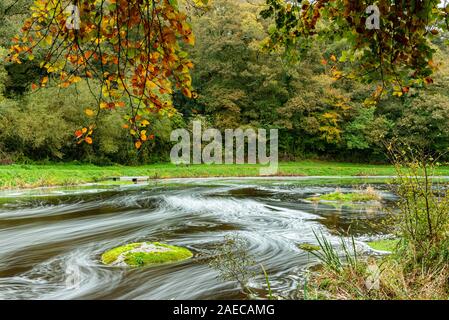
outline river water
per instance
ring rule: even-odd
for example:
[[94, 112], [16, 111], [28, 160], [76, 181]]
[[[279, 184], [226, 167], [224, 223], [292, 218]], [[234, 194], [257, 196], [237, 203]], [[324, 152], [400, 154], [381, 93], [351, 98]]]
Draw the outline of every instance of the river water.
[[[244, 297], [235, 283], [222, 281], [217, 278], [217, 271], [209, 267], [209, 262], [226, 235], [235, 234], [247, 240], [249, 253], [267, 270], [274, 293], [287, 298], [298, 298], [309, 268], [317, 260], [297, 247], [303, 243], [316, 243], [313, 231], [321, 231], [334, 243], [339, 243], [338, 230], [349, 230], [363, 250], [369, 250], [363, 242], [383, 236], [379, 227], [373, 227], [384, 215], [384, 209], [393, 199], [385, 184], [365, 179], [287, 178], [280, 179], [183, 179], [149, 183], [144, 185], [90, 185], [74, 188], [48, 188], [0, 193], [0, 299], [235, 299]], [[143, 268], [108, 267], [101, 264], [100, 257], [104, 251], [128, 242], [157, 241], [186, 247], [193, 251], [195, 258], [179, 263]], [[315, 204], [306, 199], [311, 196], [332, 192], [338, 187], [344, 192], [359, 190], [369, 183], [384, 196], [383, 204], [341, 205], [326, 203]], [[261, 270], [260, 274], [250, 281], [250, 287], [262, 294], [266, 289], [265, 281]]]

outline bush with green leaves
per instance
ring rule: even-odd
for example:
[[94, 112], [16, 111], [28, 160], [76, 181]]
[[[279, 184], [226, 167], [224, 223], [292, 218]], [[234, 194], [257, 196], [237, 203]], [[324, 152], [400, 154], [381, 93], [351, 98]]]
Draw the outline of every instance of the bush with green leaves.
[[225, 236], [224, 242], [216, 249], [215, 256], [211, 261], [210, 266], [218, 271], [220, 279], [227, 281], [234, 281], [238, 283], [245, 294], [253, 294], [252, 290], [248, 286], [248, 281], [255, 276], [255, 269], [254, 271], [255, 262], [254, 257], [248, 253], [248, 241], [237, 235]]
[[449, 199], [448, 184], [435, 177], [435, 169], [439, 164], [437, 158], [408, 147], [398, 147], [391, 143], [388, 149], [396, 169], [397, 177], [393, 185], [394, 191], [398, 195], [397, 207], [395, 211], [391, 212], [389, 221], [400, 240], [397, 253], [399, 259], [404, 261], [408, 268], [414, 268], [418, 267], [424, 270], [435, 270], [435, 268], [441, 268], [447, 271], [449, 267]]

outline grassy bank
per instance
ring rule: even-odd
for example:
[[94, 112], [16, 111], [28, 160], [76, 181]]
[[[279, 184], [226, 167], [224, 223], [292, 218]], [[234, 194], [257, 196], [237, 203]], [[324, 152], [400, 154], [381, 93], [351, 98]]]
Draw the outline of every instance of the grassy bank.
[[[157, 164], [133, 167], [123, 166], [113, 166], [101, 167], [84, 164], [54, 164], [50, 165], [16, 165], [0, 166], [0, 189], [38, 187], [42, 186], [71, 185], [99, 181], [114, 176], [149, 176], [153, 178], [207, 177], [232, 177], [258, 176], [261, 166], [248, 164], [240, 165], [202, 165], [178, 166], [171, 164]], [[335, 176], [394, 175], [394, 167], [387, 165], [374, 165], [330, 162], [314, 161], [300, 161], [298, 162], [287, 162], [279, 164], [279, 175], [284, 176]], [[449, 175], [449, 167], [443, 167], [439, 169], [438, 175]]]

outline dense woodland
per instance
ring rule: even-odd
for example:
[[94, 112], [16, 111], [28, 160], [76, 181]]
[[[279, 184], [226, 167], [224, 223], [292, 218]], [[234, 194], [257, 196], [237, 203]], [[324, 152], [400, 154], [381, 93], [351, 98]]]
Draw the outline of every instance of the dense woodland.
[[134, 164], [168, 161], [170, 146], [170, 133], [173, 128], [190, 127], [193, 120], [200, 119], [205, 126], [217, 128], [278, 128], [280, 135], [280, 156], [285, 160], [312, 158], [374, 162], [385, 161], [383, 142], [398, 139], [412, 146], [441, 153], [447, 152], [449, 145], [449, 55], [446, 34], [442, 32], [433, 39], [434, 58], [432, 62], [438, 70], [432, 77], [433, 84], [412, 87], [408, 92], [385, 95], [375, 103], [369, 103], [369, 98], [376, 89], [376, 84], [362, 83], [354, 79], [335, 77], [332, 66], [337, 63], [343, 70], [353, 66], [343, 57], [347, 44], [345, 39], [309, 43], [299, 59], [287, 59], [281, 51], [266, 51], [265, 45], [273, 27], [271, 19], [260, 16], [265, 1], [214, 0], [208, 10], [190, 9], [188, 18], [196, 38], [195, 46], [185, 46], [194, 64], [192, 71], [192, 98], [188, 98], [179, 91], [173, 93], [173, 104], [177, 111], [174, 115], [153, 114], [151, 123], [155, 135], [138, 150], [123, 127], [125, 123], [122, 112], [103, 110], [97, 120], [92, 144], [78, 144], [74, 136], [74, 131], [90, 122], [85, 110], [96, 103], [90, 89], [83, 80], [65, 89], [50, 85], [32, 92], [31, 87], [46, 71], [39, 66], [43, 57], [36, 53], [34, 58], [18, 64], [6, 60], [12, 40], [20, 29], [27, 14], [31, 0], [19, 0], [19, 4], [11, 8], [12, 0], [1, 1], [0, 8], [0, 164], [54, 161], [80, 161], [106, 165], [111, 163]]

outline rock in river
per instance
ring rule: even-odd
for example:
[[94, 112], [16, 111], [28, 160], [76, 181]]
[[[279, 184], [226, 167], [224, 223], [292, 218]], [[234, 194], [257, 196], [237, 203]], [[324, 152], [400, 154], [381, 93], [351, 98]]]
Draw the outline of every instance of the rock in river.
[[104, 253], [101, 257], [102, 262], [107, 265], [116, 266], [143, 266], [174, 262], [188, 259], [192, 257], [193, 255], [191, 251], [185, 248], [165, 244], [156, 242], [143, 242], [141, 243], [132, 243], [112, 249]]

